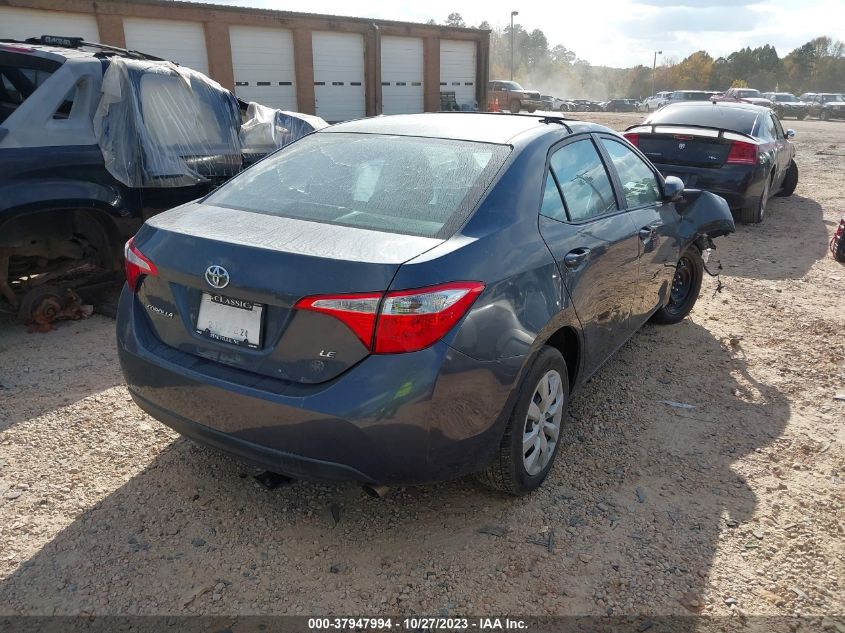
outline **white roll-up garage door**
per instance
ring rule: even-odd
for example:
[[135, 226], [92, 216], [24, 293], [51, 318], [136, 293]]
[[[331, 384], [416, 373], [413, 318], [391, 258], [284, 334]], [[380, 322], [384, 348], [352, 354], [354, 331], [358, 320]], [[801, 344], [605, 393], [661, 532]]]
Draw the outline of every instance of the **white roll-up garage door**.
[[312, 45], [316, 106], [316, 114], [327, 121], [334, 122], [357, 118], [365, 117], [364, 66], [364, 37], [358, 34], [325, 32], [312, 32]]
[[0, 38], [16, 39], [21, 40], [31, 37], [37, 37], [43, 35], [56, 35], [74, 37], [81, 37], [87, 41], [98, 42], [99, 38], [97, 23], [94, 16], [80, 14], [15, 8], [9, 7], [0, 7]]
[[178, 63], [208, 75], [208, 65], [203, 24], [197, 22], [131, 18], [125, 18], [123, 22], [126, 45], [128, 49], [135, 50]]
[[292, 36], [290, 30], [258, 27], [230, 26], [230, 35], [236, 96], [245, 101], [254, 101], [267, 106], [284, 110], [297, 111], [295, 83], [294, 56]]
[[440, 43], [440, 91], [454, 91], [457, 105], [465, 105], [474, 106], [476, 102], [476, 83], [477, 79], [476, 56], [476, 43], [472, 41], [462, 41], [442, 39]]
[[381, 40], [381, 75], [383, 114], [419, 113], [424, 111], [424, 91], [423, 86], [424, 66], [423, 39], [407, 37], [383, 36]]

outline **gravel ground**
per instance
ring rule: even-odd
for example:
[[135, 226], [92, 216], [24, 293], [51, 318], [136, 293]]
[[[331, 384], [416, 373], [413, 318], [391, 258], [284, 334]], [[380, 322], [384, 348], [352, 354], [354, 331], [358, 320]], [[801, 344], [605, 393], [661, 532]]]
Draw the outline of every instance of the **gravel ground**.
[[[692, 317], [673, 327], [646, 326], [577, 394], [556, 465], [543, 489], [524, 499], [495, 496], [468, 480], [399, 490], [384, 500], [370, 499], [357, 486], [299, 484], [270, 491], [255, 483], [251, 469], [184, 440], [137, 409], [122, 386], [114, 346], [114, 322], [102, 317], [62, 325], [48, 334], [30, 334], [15, 324], [0, 323], [0, 614], [382, 614], [386, 613], [651, 614], [845, 614], [845, 403], [833, 397], [845, 390], [845, 268], [827, 256], [827, 242], [844, 210], [845, 123], [789, 122], [796, 129], [800, 183], [794, 197], [773, 199], [765, 222], [718, 241], [724, 289], [708, 278]], [[621, 129], [639, 120], [637, 115], [582, 115]], [[673, 408], [661, 399], [691, 404], [693, 409]]]

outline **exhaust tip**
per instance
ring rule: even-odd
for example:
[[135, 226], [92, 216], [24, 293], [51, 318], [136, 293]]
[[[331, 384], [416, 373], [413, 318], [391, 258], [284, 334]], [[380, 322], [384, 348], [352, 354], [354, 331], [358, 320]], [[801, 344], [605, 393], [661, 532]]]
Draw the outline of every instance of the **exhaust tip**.
[[362, 488], [365, 493], [371, 497], [376, 498], [383, 498], [389, 494], [392, 489], [388, 486], [382, 485], [377, 485], [363, 484]]

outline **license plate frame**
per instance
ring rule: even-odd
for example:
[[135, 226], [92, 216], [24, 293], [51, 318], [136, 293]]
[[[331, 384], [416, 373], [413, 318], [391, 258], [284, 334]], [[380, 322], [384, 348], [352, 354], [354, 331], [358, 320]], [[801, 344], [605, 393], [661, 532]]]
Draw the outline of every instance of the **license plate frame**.
[[260, 349], [263, 339], [264, 304], [204, 291], [203, 290], [195, 324], [195, 332], [206, 339], [251, 349]]

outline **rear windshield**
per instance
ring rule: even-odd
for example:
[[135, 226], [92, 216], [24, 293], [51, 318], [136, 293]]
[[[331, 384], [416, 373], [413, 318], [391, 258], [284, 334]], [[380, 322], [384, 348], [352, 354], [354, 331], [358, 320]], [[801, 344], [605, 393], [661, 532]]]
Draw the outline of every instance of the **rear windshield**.
[[689, 92], [680, 91], [673, 93], [673, 100], [705, 101], [709, 99], [712, 93], [702, 92]]
[[740, 108], [731, 108], [710, 104], [700, 106], [696, 104], [695, 106], [667, 106], [657, 111], [646, 120], [646, 124], [692, 125], [719, 128], [751, 135], [758, 114], [757, 112]]
[[451, 236], [473, 209], [509, 154], [509, 146], [440, 139], [362, 134], [322, 133], [307, 136], [253, 166], [206, 198], [208, 204], [278, 216], [416, 236], [443, 238]]

